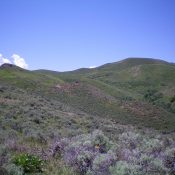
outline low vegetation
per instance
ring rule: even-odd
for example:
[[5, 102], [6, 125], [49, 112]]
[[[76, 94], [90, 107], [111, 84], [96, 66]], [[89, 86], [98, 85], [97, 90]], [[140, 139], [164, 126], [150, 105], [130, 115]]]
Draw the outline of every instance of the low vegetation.
[[24, 173], [34, 173], [43, 172], [44, 161], [38, 157], [33, 155], [27, 154], [19, 154], [21, 155], [16, 155], [13, 162], [15, 165], [19, 166], [23, 169]]
[[0, 175], [22, 175], [26, 174], [37, 175], [142, 175], [175, 175], [175, 96], [174, 92], [175, 82], [175, 69], [174, 65], [159, 60], [145, 59], [141, 60], [133, 59], [128, 59], [118, 63], [109, 64], [93, 69], [81, 69], [76, 71], [61, 73], [41, 70], [39, 71], [27, 71], [14, 66], [4, 66], [0, 68]]
[[[0, 171], [15, 175], [22, 174], [33, 174], [37, 173], [44, 174], [57, 174], [94, 175], [128, 175], [126, 174], [141, 175], [143, 174], [148, 175], [166, 175], [175, 174], [175, 134], [161, 134], [154, 131], [147, 130], [143, 131], [132, 127], [127, 126], [115, 125], [119, 133], [112, 137], [112, 132], [108, 133], [109, 137], [108, 137], [100, 130], [95, 130], [91, 133], [83, 134], [67, 138], [55, 138], [45, 147], [37, 145], [38, 152], [33, 155], [35, 150], [21, 150], [21, 145], [15, 145], [16, 149], [8, 145], [4, 146], [1, 145], [1, 167]], [[38, 151], [42, 148], [42, 152]]]

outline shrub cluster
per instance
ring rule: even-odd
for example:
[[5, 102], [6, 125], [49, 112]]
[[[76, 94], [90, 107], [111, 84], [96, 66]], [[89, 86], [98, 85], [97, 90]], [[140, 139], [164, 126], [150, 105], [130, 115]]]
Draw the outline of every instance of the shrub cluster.
[[62, 139], [54, 143], [52, 147], [52, 155], [54, 155], [58, 154], [62, 155], [67, 165], [72, 166], [75, 170], [81, 174], [87, 174], [85, 173], [92, 174], [108, 174], [109, 172], [109, 167], [115, 164], [117, 157], [113, 151], [113, 144], [100, 130], [95, 130], [92, 134], [88, 134], [86, 136], [85, 134], [74, 137], [70, 139]]
[[41, 172], [43, 171], [43, 167], [44, 163], [43, 160], [36, 156], [28, 154], [21, 154], [16, 156], [15, 156], [14, 160], [14, 164], [23, 168], [25, 174], [26, 173], [36, 173]]
[[153, 135], [150, 130], [143, 133], [132, 131], [124, 132], [118, 135], [118, 140], [112, 142], [99, 130], [95, 130], [93, 133], [80, 135], [69, 139], [61, 139], [54, 143], [51, 148], [53, 156], [58, 155], [63, 157], [65, 163], [70, 166], [81, 175], [136, 175], [159, 175], [164, 175], [175, 174], [175, 147], [174, 149], [175, 142], [171, 139], [167, 138], [163, 135]]

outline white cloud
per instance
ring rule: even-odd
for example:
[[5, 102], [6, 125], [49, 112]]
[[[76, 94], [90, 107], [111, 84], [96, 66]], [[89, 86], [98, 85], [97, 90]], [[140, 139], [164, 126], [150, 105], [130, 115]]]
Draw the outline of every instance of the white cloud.
[[11, 61], [5, 58], [4, 58], [2, 54], [0, 54], [0, 66], [5, 63], [11, 63]]
[[25, 62], [24, 58], [23, 58], [16, 54], [14, 54], [11, 56], [13, 59], [13, 61], [15, 65], [25, 69], [29, 68], [28, 67], [27, 63]]
[[98, 66], [91, 66], [88, 68], [93, 69], [91, 68], [96, 68]]

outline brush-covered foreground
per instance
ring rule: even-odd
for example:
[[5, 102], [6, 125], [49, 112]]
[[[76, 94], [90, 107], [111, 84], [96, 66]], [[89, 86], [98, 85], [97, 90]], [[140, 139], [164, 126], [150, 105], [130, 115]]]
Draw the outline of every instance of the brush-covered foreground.
[[66, 138], [56, 138], [49, 140], [44, 144], [39, 140], [32, 142], [25, 143], [19, 138], [6, 139], [0, 146], [0, 161], [1, 165], [0, 170], [0, 174], [19, 175], [27, 174], [64, 175], [142, 175], [171, 175], [175, 174], [175, 134], [160, 134], [155, 131], [145, 130], [140, 130], [130, 126], [114, 125], [108, 127], [108, 131], [106, 135], [100, 130], [94, 130], [93, 132]]

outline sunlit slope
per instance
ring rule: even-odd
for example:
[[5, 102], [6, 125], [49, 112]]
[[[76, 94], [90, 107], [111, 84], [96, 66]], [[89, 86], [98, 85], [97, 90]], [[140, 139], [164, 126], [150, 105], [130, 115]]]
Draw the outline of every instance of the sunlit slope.
[[119, 62], [107, 64], [94, 69], [83, 69], [67, 72], [58, 72], [45, 70], [31, 71], [27, 71], [14, 66], [12, 67], [1, 67], [0, 72], [0, 82], [11, 86], [20, 88], [26, 91], [29, 91], [37, 95], [43, 96], [71, 107], [76, 111], [82, 111], [90, 115], [100, 117], [101, 119], [108, 118], [120, 123], [131, 124], [150, 127], [163, 130], [171, 130], [175, 129], [175, 100], [173, 99], [175, 95], [175, 65], [160, 60], [148, 59], [129, 58]]

